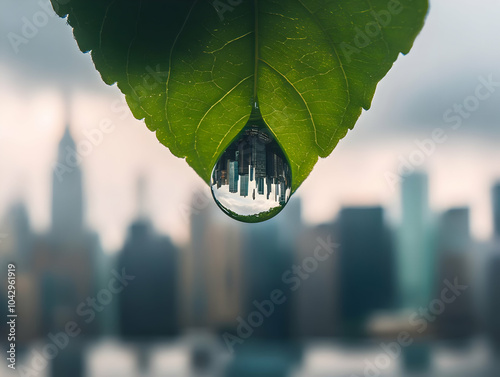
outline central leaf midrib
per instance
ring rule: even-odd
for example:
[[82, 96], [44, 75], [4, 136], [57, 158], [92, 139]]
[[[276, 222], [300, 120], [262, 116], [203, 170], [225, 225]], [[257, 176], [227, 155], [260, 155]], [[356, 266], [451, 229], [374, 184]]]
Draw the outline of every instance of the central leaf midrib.
[[254, 0], [254, 32], [255, 38], [254, 36], [255, 41], [254, 46], [254, 86], [253, 99], [253, 103], [257, 103], [258, 79], [258, 63], [260, 54], [259, 53], [259, 33], [258, 29], [259, 25], [258, 18], [259, 20], [258, 13], [259, 13], [258, 2], [260, 0]]

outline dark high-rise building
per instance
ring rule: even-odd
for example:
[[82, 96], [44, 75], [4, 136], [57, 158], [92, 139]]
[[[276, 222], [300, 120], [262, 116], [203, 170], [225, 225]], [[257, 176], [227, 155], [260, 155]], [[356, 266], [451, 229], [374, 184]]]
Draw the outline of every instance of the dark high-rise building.
[[179, 331], [178, 308], [178, 281], [179, 257], [177, 248], [172, 244], [169, 238], [156, 233], [147, 218], [145, 181], [143, 176], [140, 176], [137, 183], [137, 220], [130, 226], [126, 242], [118, 257], [117, 268], [119, 273], [133, 276], [133, 278], [119, 295], [119, 327], [121, 335], [126, 338], [158, 338], [176, 335]]
[[245, 313], [241, 318], [246, 318], [251, 312], [258, 310], [254, 303], [269, 300], [271, 292], [278, 289], [285, 294], [286, 300], [283, 304], [275, 306], [273, 314], [266, 318], [260, 326], [256, 328], [253, 337], [277, 340], [285, 340], [291, 336], [292, 315], [291, 296], [289, 286], [285, 284], [282, 278], [283, 273], [293, 265], [293, 251], [281, 245], [279, 241], [279, 234], [276, 222], [269, 221], [246, 228], [243, 249], [243, 261], [246, 292], [244, 293], [245, 301], [244, 305]]
[[[295, 320], [293, 328], [298, 337], [303, 338], [315, 337], [323, 338], [335, 335], [339, 332], [338, 319], [339, 304], [338, 300], [339, 276], [338, 255], [335, 224], [330, 223], [304, 229], [298, 238], [294, 239], [296, 245], [297, 261], [305, 261], [311, 258], [316, 259], [317, 246], [321, 248], [326, 257], [322, 256], [322, 260], [318, 264], [317, 269], [302, 281], [300, 288], [295, 293]], [[291, 238], [293, 234], [299, 234], [297, 226], [287, 235]], [[330, 255], [324, 245], [332, 247], [333, 251]], [[289, 221], [285, 218], [283, 221], [286, 226]]]
[[[190, 223], [191, 243], [189, 250], [182, 255], [183, 279], [182, 287], [183, 291], [182, 297], [183, 301], [184, 312], [182, 316], [183, 323], [192, 326], [207, 326], [208, 322], [207, 320], [209, 311], [208, 292], [206, 267], [209, 262], [209, 257], [206, 252], [207, 236], [210, 232], [211, 216], [210, 207], [205, 207], [197, 213], [191, 213]], [[230, 161], [229, 166], [230, 191], [233, 174], [235, 170], [237, 176], [237, 161]], [[194, 195], [191, 207], [196, 208], [195, 204], [206, 198], [201, 191]], [[231, 192], [237, 192], [237, 181], [236, 184], [236, 190]]]
[[437, 331], [442, 338], [467, 338], [473, 335], [475, 328], [475, 319], [473, 293], [471, 288], [472, 276], [472, 245], [470, 233], [469, 208], [463, 208], [453, 208], [447, 211], [441, 216], [439, 229], [438, 268], [438, 278], [435, 296], [439, 298], [442, 291], [452, 285], [466, 286], [467, 288], [460, 293], [453, 302], [446, 304], [446, 309], [436, 318]]
[[279, 187], [279, 203], [283, 205], [287, 204], [286, 203], [286, 186], [284, 181], [281, 181]]
[[249, 176], [247, 175], [242, 175], [240, 181], [240, 196], [244, 197], [248, 196], [249, 190]]
[[497, 347], [500, 347], [500, 269], [500, 254], [497, 252], [489, 258], [492, 258], [488, 261], [486, 275], [486, 288], [487, 316], [486, 314], [488, 334]]
[[177, 296], [178, 286], [177, 280], [178, 262], [178, 251], [167, 237], [157, 235], [147, 220], [138, 220], [131, 225], [125, 245], [118, 258], [117, 270], [121, 273], [124, 268], [126, 274], [134, 277], [119, 295], [119, 307], [120, 311], [119, 326], [121, 335], [126, 338], [140, 339], [147, 338], [158, 338], [177, 335], [178, 331], [178, 300]]
[[273, 179], [268, 176], [267, 175], [266, 180], [267, 193], [267, 197], [268, 201], [270, 199], [270, 195], [272, 191], [272, 183]]
[[500, 239], [500, 182], [494, 186], [493, 191], [493, 203], [494, 223], [494, 233], [496, 238]]
[[242, 175], [249, 175], [249, 168], [251, 164], [252, 150], [251, 146], [246, 143], [241, 143], [238, 148], [238, 162], [239, 174]]
[[266, 155], [266, 165], [267, 177], [273, 179], [273, 178], [277, 178], [279, 174], [279, 171], [277, 166], [277, 162], [278, 156], [274, 153], [271, 152], [273, 151], [269, 151]]
[[[202, 327], [223, 330], [232, 328], [236, 317], [241, 314], [241, 301], [243, 300], [241, 292], [243, 263], [241, 263], [241, 250], [242, 244], [238, 222], [231, 219], [213, 206], [209, 205], [191, 214], [191, 243], [182, 253], [182, 295], [182, 317], [183, 325], [190, 328], [195, 327]], [[206, 195], [200, 190], [193, 198], [194, 203], [207, 199]]]
[[264, 195], [265, 189], [265, 178], [263, 177], [258, 177], [256, 181], [257, 181], [257, 186], [258, 194], [260, 195]]
[[339, 244], [340, 302], [339, 306], [341, 318], [346, 335], [358, 333], [366, 320], [377, 310], [389, 309], [394, 305], [395, 287], [394, 255], [388, 230], [384, 223], [384, 211], [381, 207], [366, 208], [360, 207], [358, 208], [345, 208], [341, 210], [338, 222]]
[[285, 166], [283, 159], [277, 154], [275, 154], [276, 158], [276, 165], [279, 178], [280, 177], [282, 176], [282, 172], [284, 171], [284, 164]]
[[254, 155], [253, 153], [254, 158], [253, 165], [255, 168], [255, 178], [264, 178], [266, 175], [266, 147], [265, 143], [254, 141]]

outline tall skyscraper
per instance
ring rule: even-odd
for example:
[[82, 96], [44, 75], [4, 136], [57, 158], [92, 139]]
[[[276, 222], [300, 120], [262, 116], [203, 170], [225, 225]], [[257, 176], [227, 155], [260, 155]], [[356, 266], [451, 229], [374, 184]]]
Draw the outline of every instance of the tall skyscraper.
[[397, 264], [399, 295], [399, 305], [405, 308], [417, 308], [428, 303], [433, 293], [434, 284], [435, 246], [433, 242], [431, 231], [431, 215], [429, 207], [428, 188], [428, 176], [422, 173], [415, 173], [405, 178], [402, 185], [401, 201], [402, 213], [402, 220], [398, 236]]
[[493, 187], [493, 203], [494, 225], [494, 233], [496, 238], [500, 240], [500, 182]]
[[263, 177], [257, 177], [257, 184], [258, 194], [260, 195], [264, 195], [265, 183], [265, 178]]
[[179, 328], [178, 286], [179, 254], [177, 249], [168, 238], [156, 233], [147, 217], [146, 189], [144, 176], [140, 176], [137, 183], [137, 220], [130, 226], [126, 243], [118, 258], [117, 270], [135, 277], [119, 295], [120, 321], [120, 334], [126, 338], [134, 338], [139, 339], [172, 336], [177, 335]]
[[206, 286], [208, 303], [207, 312], [207, 320], [210, 327], [221, 332], [233, 328], [235, 319], [241, 312], [243, 276], [245, 271], [242, 262], [242, 239], [239, 225], [220, 211], [216, 210], [211, 213], [211, 222], [200, 253], [205, 253], [207, 258], [204, 267], [206, 280], [202, 283]]
[[241, 143], [238, 147], [238, 161], [239, 175], [249, 175], [249, 168], [252, 162], [251, 157], [252, 159], [252, 147], [246, 143]]
[[286, 186], [284, 181], [281, 181], [279, 185], [279, 203], [283, 205], [287, 204], [286, 203]]
[[315, 254], [318, 246], [322, 248], [322, 259], [318, 263], [318, 268], [302, 281], [300, 288], [294, 294], [294, 322], [293, 326], [294, 332], [301, 339], [312, 337], [324, 338], [335, 335], [339, 332], [338, 319], [339, 301], [338, 303], [339, 280], [338, 249], [333, 246], [333, 253], [329, 254], [319, 242], [336, 242], [337, 232], [334, 224], [330, 223], [304, 229], [297, 239], [291, 235], [298, 233], [296, 228], [289, 232], [289, 236], [297, 246], [296, 255], [297, 264], [301, 264], [311, 259], [317, 259]]
[[493, 216], [494, 218], [494, 240], [493, 245], [494, 249], [487, 262], [487, 267], [485, 284], [486, 290], [486, 315], [488, 334], [494, 343], [497, 349], [500, 349], [500, 269], [500, 182], [497, 182], [494, 186], [492, 190]]
[[446, 305], [446, 310], [437, 317], [436, 321], [438, 334], [444, 338], [465, 338], [473, 335], [475, 328], [475, 319], [473, 293], [471, 286], [472, 278], [472, 245], [470, 233], [469, 208], [463, 207], [461, 208], [453, 208], [447, 211], [441, 216], [439, 229], [438, 270], [438, 282], [434, 295], [438, 295], [451, 284], [459, 284], [467, 287], [453, 302]]
[[242, 175], [240, 181], [240, 196], [244, 197], [248, 196], [249, 190], [249, 178], [248, 174], [246, 175]]
[[52, 232], [57, 239], [66, 239], [70, 240], [77, 236], [82, 234], [83, 226], [83, 197], [82, 174], [79, 166], [81, 157], [77, 154], [76, 145], [70, 133], [69, 126], [65, 128], [64, 134], [59, 144], [57, 160], [53, 170], [52, 211]]
[[264, 178], [266, 175], [266, 149], [265, 144], [257, 142], [258, 141], [254, 140], [253, 147], [254, 151], [253, 156], [254, 160], [252, 163], [255, 168], [255, 174], [256, 178]]
[[[235, 319], [241, 311], [242, 290], [242, 270], [241, 253], [242, 243], [238, 224], [216, 208], [210, 200], [205, 207], [191, 214], [191, 244], [182, 254], [182, 288], [183, 312], [182, 319], [186, 327], [208, 327], [219, 330], [232, 328]], [[193, 203], [201, 203], [209, 198], [202, 192], [198, 192], [194, 195]]]
[[269, 201], [272, 190], [272, 184], [273, 178], [271, 178], [268, 176], [266, 176], [266, 186], [267, 190], [266, 191], [267, 198]]
[[278, 218], [264, 223], [255, 224], [251, 227], [245, 227], [243, 242], [243, 263], [245, 275], [244, 311], [240, 314], [243, 319], [258, 308], [254, 304], [269, 299], [271, 292], [278, 289], [282, 291], [287, 299], [283, 304], [275, 306], [273, 314], [264, 320], [261, 326], [256, 327], [253, 335], [256, 339], [260, 338], [286, 341], [292, 334], [292, 304], [290, 288], [283, 280], [282, 276], [285, 271], [293, 266], [294, 251], [280, 244], [277, 224]]
[[238, 183], [239, 177], [238, 162], [236, 161], [230, 161], [228, 170], [229, 170], [228, 174], [229, 186], [229, 191], [230, 193], [234, 193], [238, 192]]
[[340, 303], [341, 318], [346, 335], [360, 333], [364, 323], [375, 311], [389, 309], [394, 305], [395, 293], [395, 286], [394, 255], [388, 231], [384, 223], [384, 210], [380, 207], [357, 207], [341, 209], [339, 219], [339, 247]]
[[[183, 281], [182, 285], [184, 292], [181, 296], [183, 303], [183, 313], [182, 318], [184, 326], [195, 327], [207, 326], [208, 300], [208, 288], [205, 282], [208, 280], [206, 268], [209, 257], [206, 251], [206, 238], [209, 233], [211, 218], [211, 211], [210, 207], [205, 207], [198, 211], [191, 212], [190, 223], [191, 243], [188, 250], [182, 254]], [[231, 190], [233, 179], [238, 177], [237, 162], [231, 161], [228, 168], [229, 172], [229, 185]], [[197, 203], [201, 203], [207, 199], [202, 192], [198, 192], [193, 195], [192, 204], [192, 208], [198, 208]], [[236, 185], [233, 192], [237, 192], [237, 180]]]
[[123, 269], [127, 274], [135, 277], [119, 295], [120, 321], [120, 334], [126, 338], [142, 339], [147, 338], [158, 338], [175, 335], [179, 332], [177, 299], [178, 285], [178, 251], [168, 238], [156, 234], [148, 220], [137, 220], [130, 227], [126, 243], [118, 258], [117, 269], [120, 273]]
[[[63, 330], [66, 323], [70, 320], [77, 320], [76, 305], [89, 297], [95, 297], [99, 287], [99, 264], [101, 260], [101, 250], [97, 235], [89, 231], [84, 224], [82, 172], [79, 165], [81, 161], [77, 151], [76, 145], [67, 126], [58, 147], [57, 161], [54, 165], [53, 174], [52, 203], [52, 226], [48, 237], [39, 239], [34, 249], [35, 267], [35, 273], [39, 282], [42, 324], [42, 333], [46, 333]], [[100, 329], [102, 317], [81, 328], [84, 335], [95, 335]]]
[[487, 304], [486, 309], [486, 314], [488, 334], [489, 338], [493, 341], [498, 348], [500, 348], [500, 270], [500, 255], [498, 252], [493, 255], [491, 255], [487, 265], [486, 278], [486, 300]]

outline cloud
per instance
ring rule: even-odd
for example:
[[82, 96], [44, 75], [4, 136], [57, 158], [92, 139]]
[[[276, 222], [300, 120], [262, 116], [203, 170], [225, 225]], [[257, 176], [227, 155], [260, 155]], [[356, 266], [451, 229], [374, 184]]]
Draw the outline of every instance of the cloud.
[[97, 71], [94, 69], [90, 54], [82, 54], [79, 49], [73, 37], [71, 28], [66, 24], [66, 20], [59, 18], [51, 8], [49, 0], [29, 1], [21, 1], [7, 0], [2, 2], [2, 9], [0, 13], [0, 34], [2, 41], [0, 52], [0, 65], [9, 67], [11, 71], [16, 71], [21, 78], [17, 85], [29, 88], [48, 85], [63, 88], [79, 87], [104, 86]]

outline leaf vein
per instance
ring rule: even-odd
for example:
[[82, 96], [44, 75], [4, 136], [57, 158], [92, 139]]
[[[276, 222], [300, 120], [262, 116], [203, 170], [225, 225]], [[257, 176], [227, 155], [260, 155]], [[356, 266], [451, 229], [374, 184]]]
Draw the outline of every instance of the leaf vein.
[[301, 98], [309, 114], [311, 121], [311, 123], [313, 127], [315, 139], [315, 143], [323, 152], [323, 148], [319, 145], [317, 138], [317, 130], [315, 122], [312, 113], [306, 100], [303, 96], [302, 94], [288, 78], [282, 73], [266, 61], [261, 58], [258, 59], [265, 64], [275, 72], [285, 79], [287, 83], [289, 83], [291, 86]]

